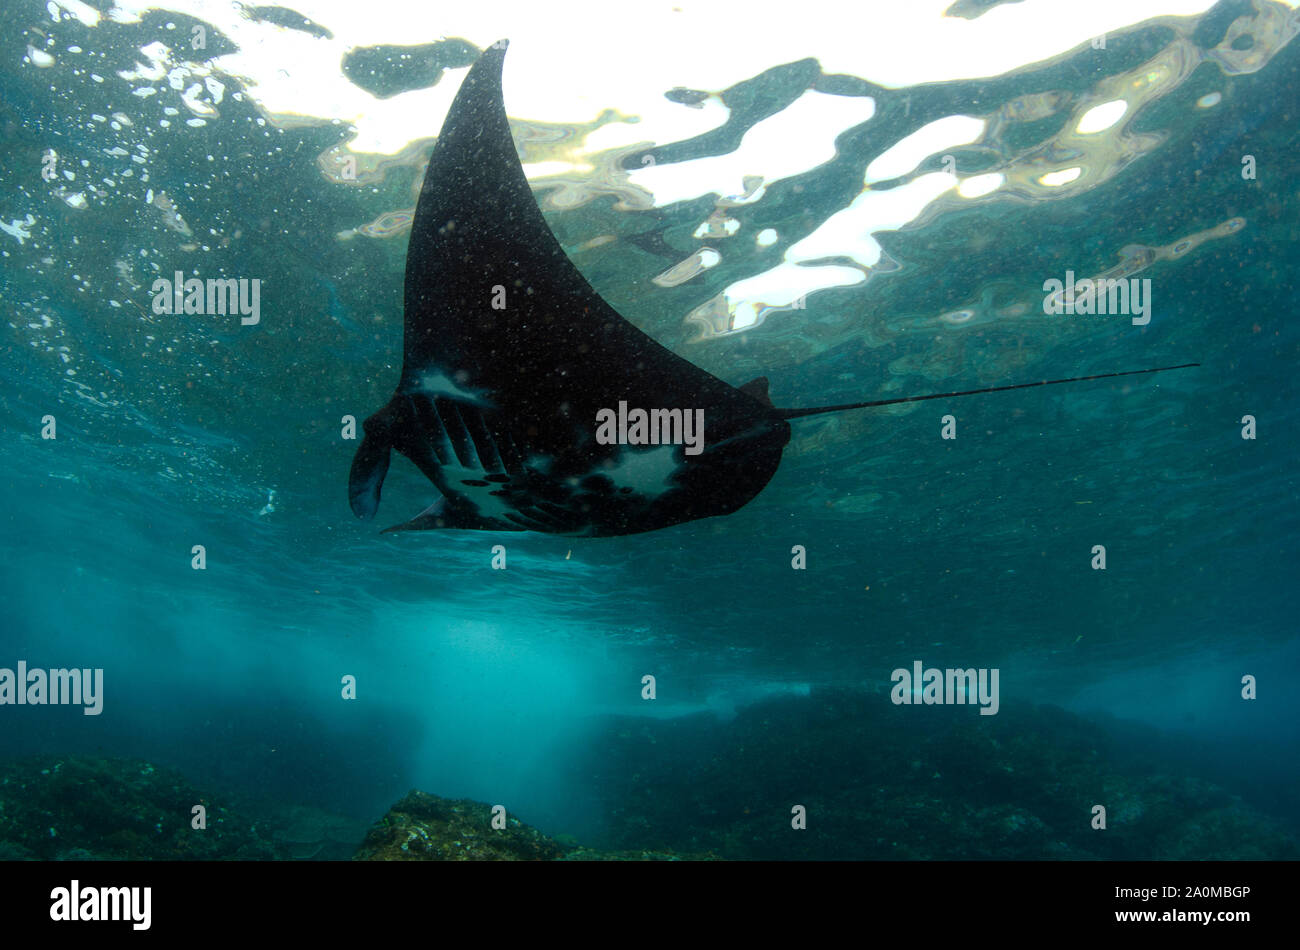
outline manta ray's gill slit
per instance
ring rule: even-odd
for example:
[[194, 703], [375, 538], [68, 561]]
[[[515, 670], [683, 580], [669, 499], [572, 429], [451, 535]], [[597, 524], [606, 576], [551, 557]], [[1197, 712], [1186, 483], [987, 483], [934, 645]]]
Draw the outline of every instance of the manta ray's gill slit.
[[496, 473], [504, 471], [504, 464], [495, 442], [486, 424], [481, 411], [475, 407], [463, 406], [460, 411], [471, 439], [481, 461], [483, 470], [487, 473]]
[[494, 440], [502, 465], [504, 475], [492, 475], [488, 477], [488, 481], [510, 481], [506, 476], [518, 476], [523, 474], [522, 458], [508, 429], [503, 427], [498, 431]]
[[[569, 530], [571, 519], [571, 513], [560, 507], [540, 500], [537, 505], [521, 509], [527, 516], [540, 523], [561, 531]], [[560, 514], [553, 513], [547, 509], [556, 509]]]
[[534, 510], [538, 510], [550, 516], [558, 522], [562, 523], [566, 522], [572, 518], [572, 512], [557, 504], [543, 500], [539, 500]]
[[428, 435], [428, 443], [441, 465], [451, 465], [455, 461], [454, 452], [448, 433], [431, 400], [421, 395], [411, 397], [421, 430]]
[[522, 512], [512, 512], [504, 513], [504, 517], [512, 523], [516, 524], [525, 530], [538, 531], [536, 530], [546, 531], [552, 526], [547, 523], [525, 514]]
[[462, 417], [457, 402], [445, 397], [437, 397], [433, 402], [436, 413], [439, 417], [455, 451], [459, 464], [465, 468], [479, 470], [483, 468]]

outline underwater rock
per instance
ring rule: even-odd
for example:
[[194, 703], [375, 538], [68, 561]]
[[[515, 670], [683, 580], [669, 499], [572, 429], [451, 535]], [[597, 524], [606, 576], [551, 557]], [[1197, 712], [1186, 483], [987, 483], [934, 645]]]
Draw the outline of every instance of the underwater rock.
[[358, 860], [556, 860], [567, 850], [557, 842], [515, 818], [507, 816], [505, 829], [492, 828], [492, 806], [466, 799], [450, 800], [413, 790], [372, 827], [354, 858]]
[[505, 828], [493, 829], [493, 805], [465, 799], [447, 799], [413, 790], [372, 827], [353, 860], [377, 860], [488, 861], [492, 860], [645, 861], [716, 860], [716, 856], [704, 853], [678, 854], [668, 850], [646, 850], [634, 848], [612, 851], [604, 851], [583, 847], [570, 835], [564, 834], [551, 838], [531, 826], [507, 815]]
[[[140, 760], [78, 756], [60, 757], [45, 755], [0, 765], [0, 860], [263, 860], [289, 856], [270, 837], [269, 830], [191, 786], [179, 772]], [[193, 806], [205, 806], [207, 827], [199, 831], [191, 827]]]
[[[582, 806], [603, 819], [585, 835], [597, 847], [712, 853], [728, 860], [992, 859], [997, 860], [1282, 860], [1300, 857], [1293, 829], [1204, 778], [1168, 774], [1177, 768], [1152, 757], [1159, 738], [1133, 722], [1109, 728], [1054, 707], [1004, 708], [996, 716], [981, 717], [965, 707], [894, 707], [883, 693], [816, 690], [808, 697], [781, 697], [742, 708], [729, 723], [708, 714], [665, 720], [613, 718], [600, 738], [562, 767], [592, 793]], [[1107, 808], [1107, 829], [1091, 828], [1091, 808], [1098, 803]], [[794, 805], [806, 807], [806, 829], [791, 828]]]

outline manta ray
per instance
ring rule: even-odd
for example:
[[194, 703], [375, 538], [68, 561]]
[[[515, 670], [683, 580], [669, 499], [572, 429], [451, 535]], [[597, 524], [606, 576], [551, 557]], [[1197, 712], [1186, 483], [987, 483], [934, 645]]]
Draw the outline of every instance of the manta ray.
[[790, 420], [824, 413], [1184, 368], [1193, 364], [810, 408], [776, 409], [769, 397], [766, 377], [732, 386], [668, 350], [635, 327], [607, 304], [573, 265], [545, 221], [521, 167], [505, 112], [500, 81], [507, 42], [502, 40], [482, 53], [465, 77], [445, 120], [425, 173], [408, 244], [404, 290], [404, 358], [400, 379], [389, 403], [365, 421], [349, 477], [350, 508], [362, 519], [374, 517], [393, 449], [410, 459], [436, 487], [442, 497], [414, 518], [385, 531], [449, 528], [597, 536], [629, 535], [734, 512], [752, 500], [774, 476], [791, 435]]

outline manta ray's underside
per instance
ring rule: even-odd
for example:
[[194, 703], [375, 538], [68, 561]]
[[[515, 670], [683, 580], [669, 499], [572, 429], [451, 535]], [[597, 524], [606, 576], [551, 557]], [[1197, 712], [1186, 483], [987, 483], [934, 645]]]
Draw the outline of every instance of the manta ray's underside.
[[[505, 42], [487, 49], [467, 74], [451, 107], [427, 168], [409, 242], [405, 278], [404, 364], [397, 390], [386, 406], [367, 419], [348, 482], [351, 507], [360, 518], [374, 517], [393, 448], [409, 458], [435, 485], [443, 497], [412, 520], [387, 530], [447, 528], [531, 531], [596, 536], [632, 534], [735, 511], [755, 497], [774, 475], [791, 434], [787, 419], [822, 412], [970, 394], [948, 393], [808, 409], [778, 410], [769, 402], [765, 378], [735, 388], [670, 352], [627, 322], [598, 295], [569, 260], [543, 218], [518, 160], [502, 101], [501, 78]], [[986, 392], [1074, 381], [1050, 380], [970, 392]]]

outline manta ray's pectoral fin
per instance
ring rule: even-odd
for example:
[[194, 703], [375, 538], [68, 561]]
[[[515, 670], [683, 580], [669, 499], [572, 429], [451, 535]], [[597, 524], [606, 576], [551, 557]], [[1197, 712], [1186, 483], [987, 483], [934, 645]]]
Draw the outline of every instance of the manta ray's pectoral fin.
[[392, 430], [396, 417], [392, 402], [363, 422], [364, 435], [362, 441], [355, 454], [349, 475], [349, 501], [352, 510], [357, 517], [367, 520], [373, 518], [378, 509], [382, 485], [389, 468], [393, 446]]

